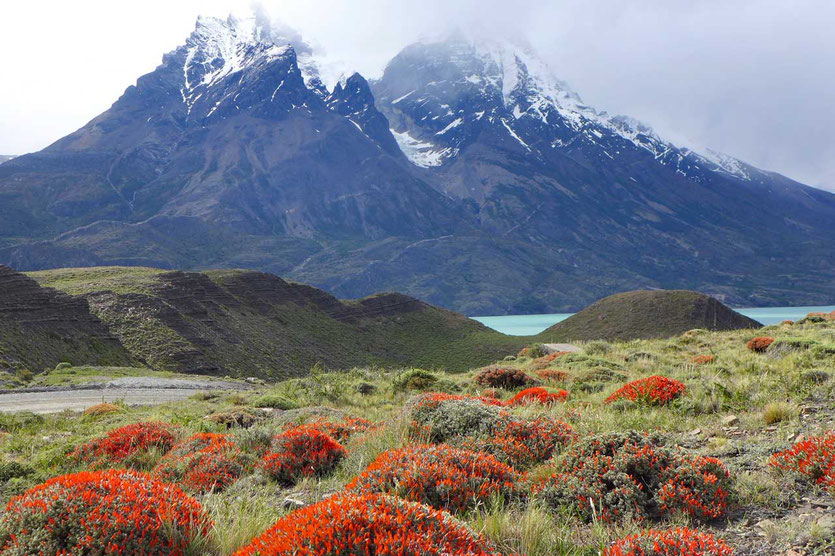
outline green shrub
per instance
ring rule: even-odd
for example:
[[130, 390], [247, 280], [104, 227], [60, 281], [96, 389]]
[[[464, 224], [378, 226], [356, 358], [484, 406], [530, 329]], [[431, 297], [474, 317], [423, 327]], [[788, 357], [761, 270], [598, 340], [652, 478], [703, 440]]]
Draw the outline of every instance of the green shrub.
[[61, 362], [56, 365], [55, 370], [58, 371], [67, 369], [72, 368], [72, 364], [68, 362]]
[[27, 477], [34, 474], [34, 469], [28, 465], [22, 464], [15, 461], [2, 461], [0, 464], [0, 483], [5, 483], [11, 479]]
[[278, 394], [265, 394], [255, 399], [252, 406], [259, 408], [271, 408], [285, 410], [295, 409], [299, 406], [294, 402]]
[[607, 342], [600, 340], [595, 340], [587, 343], [584, 347], [584, 352], [589, 355], [604, 355], [610, 353], [612, 349], [611, 345]]
[[438, 376], [434, 373], [422, 369], [414, 368], [403, 371], [393, 378], [392, 385], [395, 392], [411, 391], [421, 391], [429, 389], [438, 381]]

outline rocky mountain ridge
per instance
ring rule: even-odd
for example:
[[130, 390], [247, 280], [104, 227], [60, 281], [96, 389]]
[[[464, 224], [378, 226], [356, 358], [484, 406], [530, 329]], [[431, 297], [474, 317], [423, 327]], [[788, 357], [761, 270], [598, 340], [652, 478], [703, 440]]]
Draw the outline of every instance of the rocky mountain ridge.
[[682, 288], [699, 290], [738, 305], [785, 305], [829, 302], [835, 294], [835, 270], [829, 262], [834, 238], [835, 196], [722, 155], [696, 153], [663, 140], [644, 125], [589, 108], [530, 51], [502, 41], [481, 42], [459, 37], [408, 46], [390, 62], [381, 78], [369, 84], [359, 73], [344, 78], [329, 91], [318, 75], [314, 52], [298, 37], [258, 16], [248, 19], [200, 18], [192, 35], [98, 118], [40, 152], [16, 158], [0, 167], [0, 261], [22, 269], [114, 264], [178, 268], [242, 267], [264, 270], [310, 283], [346, 299], [391, 289], [470, 314], [530, 313], [577, 309], [609, 293], [639, 288]]

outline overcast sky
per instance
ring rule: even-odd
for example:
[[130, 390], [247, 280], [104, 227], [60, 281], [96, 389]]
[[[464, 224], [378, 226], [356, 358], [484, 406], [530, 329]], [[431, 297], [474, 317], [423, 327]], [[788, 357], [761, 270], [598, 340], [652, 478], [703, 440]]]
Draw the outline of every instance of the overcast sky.
[[[835, 191], [835, 0], [528, 0], [524, 3], [492, 0], [343, 0], [266, 0], [262, 3], [272, 14], [296, 29], [320, 52], [327, 78], [354, 69], [371, 78], [380, 74], [386, 61], [411, 40], [455, 27], [474, 27], [483, 33], [524, 35], [558, 75], [596, 109], [629, 115], [650, 124], [661, 136], [681, 145], [722, 151], [765, 169], [778, 171], [803, 182]], [[139, 76], [159, 65], [162, 54], [181, 44], [192, 29], [197, 14], [223, 16], [248, 10], [250, 1], [214, 0], [72, 1], [4, 0], [0, 8], [0, 49], [3, 77], [0, 83], [0, 154], [20, 154], [40, 149], [101, 113]]]

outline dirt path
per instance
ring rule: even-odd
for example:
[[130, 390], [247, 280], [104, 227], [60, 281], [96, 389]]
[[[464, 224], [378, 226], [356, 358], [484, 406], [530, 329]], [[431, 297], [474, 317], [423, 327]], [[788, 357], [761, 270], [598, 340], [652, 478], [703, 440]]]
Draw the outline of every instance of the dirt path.
[[44, 414], [60, 412], [66, 410], [81, 411], [99, 403], [121, 400], [128, 405], [152, 405], [186, 399], [199, 391], [218, 390], [246, 390], [248, 385], [236, 382], [136, 377], [115, 379], [104, 383], [86, 385], [74, 388], [46, 388], [35, 391], [13, 391], [0, 393], [0, 412], [11, 413], [25, 411]]

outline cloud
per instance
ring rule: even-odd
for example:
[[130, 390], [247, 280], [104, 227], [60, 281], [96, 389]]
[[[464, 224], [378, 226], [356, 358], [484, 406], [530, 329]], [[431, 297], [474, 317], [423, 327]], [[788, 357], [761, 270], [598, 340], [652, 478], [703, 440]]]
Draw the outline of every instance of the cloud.
[[[566, 81], [593, 107], [638, 118], [675, 143], [701, 148], [710, 147], [813, 185], [835, 189], [835, 111], [830, 96], [835, 87], [835, 34], [831, 32], [835, 3], [828, 0], [701, 0], [616, 2], [611, 0], [510, 2], [493, 0], [433, 0], [401, 2], [386, 0], [265, 0], [263, 9], [298, 31], [319, 53], [325, 79], [333, 82], [341, 72], [359, 71], [368, 77], [379, 76], [387, 60], [412, 40], [461, 28], [488, 35], [524, 36], [542, 55], [557, 76]], [[84, 0], [69, 3], [20, 0], [6, 3], [0, 26], [0, 43], [4, 73], [14, 86], [0, 88], [0, 153], [16, 154], [38, 149], [77, 128], [108, 107], [126, 87], [158, 64], [162, 54], [180, 44], [191, 30], [197, 14], [222, 16], [251, 9], [248, 1], [220, 0], [146, 0], [140, 3]]]

